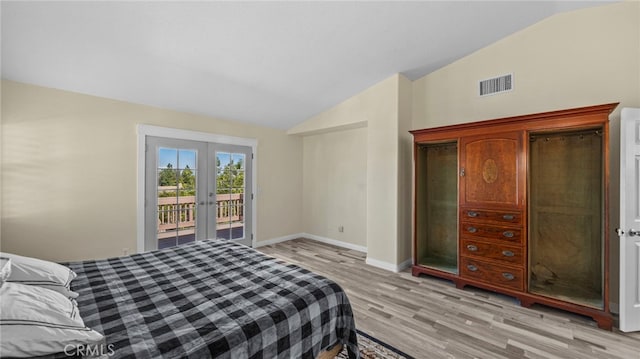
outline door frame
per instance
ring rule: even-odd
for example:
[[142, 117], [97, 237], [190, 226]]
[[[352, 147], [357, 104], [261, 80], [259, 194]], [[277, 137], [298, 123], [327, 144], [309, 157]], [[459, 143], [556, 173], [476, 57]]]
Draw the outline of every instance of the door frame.
[[252, 169], [251, 179], [252, 183], [253, 202], [251, 207], [252, 247], [255, 247], [257, 239], [257, 149], [258, 142], [257, 139], [223, 135], [204, 132], [172, 128], [143, 124], [137, 124], [137, 201], [136, 222], [137, 226], [136, 233], [136, 253], [140, 253], [144, 252], [145, 217], [145, 201], [146, 161], [145, 154], [147, 146], [147, 136], [170, 138], [231, 145], [237, 145], [251, 147], [253, 156], [251, 165]]

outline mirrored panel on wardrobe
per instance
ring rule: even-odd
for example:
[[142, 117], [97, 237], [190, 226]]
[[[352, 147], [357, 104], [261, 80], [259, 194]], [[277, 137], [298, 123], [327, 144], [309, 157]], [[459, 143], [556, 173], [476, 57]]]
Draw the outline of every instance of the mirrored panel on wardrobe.
[[418, 264], [434, 269], [457, 274], [458, 270], [458, 175], [458, 147], [457, 142], [445, 142], [447, 143], [419, 144], [416, 149], [416, 192], [417, 196], [416, 221], [416, 251]]
[[603, 174], [603, 141], [601, 128], [568, 132], [536, 133], [530, 134], [529, 178], [529, 292], [599, 309], [603, 308], [603, 267], [604, 263], [603, 210], [604, 203]]

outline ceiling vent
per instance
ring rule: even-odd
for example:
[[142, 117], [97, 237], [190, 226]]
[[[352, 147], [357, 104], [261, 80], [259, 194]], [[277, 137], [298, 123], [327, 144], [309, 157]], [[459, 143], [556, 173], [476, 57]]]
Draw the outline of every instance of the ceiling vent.
[[486, 96], [509, 91], [513, 90], [513, 73], [505, 75], [480, 81], [479, 82], [479, 96]]

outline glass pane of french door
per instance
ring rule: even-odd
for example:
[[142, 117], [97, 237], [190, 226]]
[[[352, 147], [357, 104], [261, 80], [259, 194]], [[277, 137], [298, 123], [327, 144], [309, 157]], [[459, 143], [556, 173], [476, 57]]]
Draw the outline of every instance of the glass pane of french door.
[[196, 219], [196, 178], [198, 170], [196, 163], [197, 151], [192, 149], [185, 149], [158, 147], [157, 185], [158, 205], [158, 226], [157, 231], [158, 249], [170, 247], [195, 241]]
[[146, 167], [145, 204], [145, 250], [161, 249], [193, 242], [206, 238], [206, 211], [207, 203], [196, 199], [206, 197], [207, 177], [207, 159], [208, 148], [206, 143], [154, 137], [147, 137]]
[[208, 219], [215, 223], [215, 238], [238, 241], [247, 245], [251, 245], [251, 222], [250, 218], [251, 210], [251, 148], [242, 146], [216, 145], [214, 150], [215, 156], [215, 191], [216, 201], [215, 218]]

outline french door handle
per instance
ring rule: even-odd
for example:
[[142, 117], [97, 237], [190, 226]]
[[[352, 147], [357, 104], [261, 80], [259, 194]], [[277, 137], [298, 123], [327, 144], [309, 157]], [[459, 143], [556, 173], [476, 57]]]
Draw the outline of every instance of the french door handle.
[[[634, 229], [630, 229], [627, 234], [631, 237], [636, 236], [640, 236], [640, 231]], [[618, 236], [621, 237], [625, 234], [625, 231], [620, 228], [616, 228], [616, 230], [615, 230]]]
[[200, 205], [204, 205], [207, 203], [204, 201], [199, 201], [198, 205], [199, 204]]

